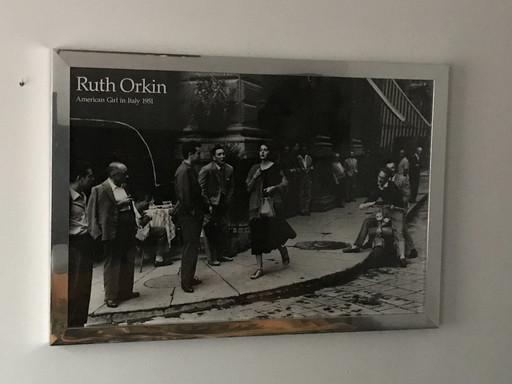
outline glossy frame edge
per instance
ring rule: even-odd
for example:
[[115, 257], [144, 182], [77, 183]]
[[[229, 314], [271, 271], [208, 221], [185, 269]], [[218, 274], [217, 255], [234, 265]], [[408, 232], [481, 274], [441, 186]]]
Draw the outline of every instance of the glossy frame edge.
[[[55, 49], [52, 53], [52, 121], [51, 228], [51, 253], [50, 344], [55, 345], [137, 341], [289, 334], [433, 328], [438, 327], [440, 322], [441, 268], [446, 137], [447, 123], [449, 66], [444, 64], [406, 64], [309, 60], [200, 56], [165, 54], [107, 52]], [[67, 328], [67, 288], [68, 218], [67, 199], [69, 164], [70, 67], [190, 71], [255, 73], [259, 74], [332, 76], [336, 77], [417, 79], [434, 80], [434, 87], [429, 196], [429, 216], [427, 230], [426, 285], [425, 289], [424, 312], [419, 314], [383, 315], [328, 318], [282, 319], [155, 325], [139, 325], [72, 328]]]

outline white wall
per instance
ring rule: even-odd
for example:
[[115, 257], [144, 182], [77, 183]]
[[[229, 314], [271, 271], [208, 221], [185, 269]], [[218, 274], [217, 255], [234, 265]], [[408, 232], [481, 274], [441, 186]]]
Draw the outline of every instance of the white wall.
[[[129, 383], [178, 382], [197, 383], [512, 383], [512, 304], [512, 250], [511, 241], [512, 155], [509, 149], [512, 142], [512, 1], [436, 0], [425, 1], [385, 0], [306, 1], [252, 0], [155, 0], [146, 2], [131, 0], [45, 0], [0, 0], [0, 99], [1, 239], [2, 265], [0, 269], [0, 383]], [[88, 345], [69, 347], [48, 347], [49, 278], [50, 49], [57, 47], [89, 49], [244, 56], [451, 64], [444, 237], [442, 328], [426, 330], [306, 335]], [[17, 85], [22, 77], [26, 86]]]

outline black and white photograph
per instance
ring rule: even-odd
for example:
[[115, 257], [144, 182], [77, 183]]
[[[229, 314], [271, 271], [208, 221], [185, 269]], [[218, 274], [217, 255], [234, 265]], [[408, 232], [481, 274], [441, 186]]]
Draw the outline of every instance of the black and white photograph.
[[512, 263], [510, 198], [512, 194], [512, 43], [512, 0], [390, 1], [155, 0], [150, 2], [123, 0], [63, 1], [1, 1], [0, 126], [2, 196], [1, 269], [0, 384], [410, 384], [511, 384]]
[[447, 66], [346, 63], [261, 59], [202, 58], [63, 51], [54, 57], [52, 203], [52, 343], [60, 344], [204, 337], [436, 327], [438, 322], [440, 253], [447, 81]]

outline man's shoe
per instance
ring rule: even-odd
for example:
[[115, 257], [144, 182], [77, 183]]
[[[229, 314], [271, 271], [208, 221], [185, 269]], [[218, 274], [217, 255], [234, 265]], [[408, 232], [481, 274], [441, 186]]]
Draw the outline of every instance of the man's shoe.
[[360, 248], [356, 246], [351, 246], [353, 247], [343, 249], [343, 252], [346, 253], [358, 253], [362, 250]]
[[193, 287], [189, 285], [183, 284], [182, 282], [181, 286], [182, 290], [187, 293], [193, 293], [194, 291]]
[[201, 281], [198, 277], [194, 277], [192, 281], [192, 285], [194, 285], [192, 286], [202, 284], [202, 279]]
[[164, 260], [160, 261], [155, 261], [154, 263], [154, 267], [156, 268], [164, 266], [171, 265], [173, 264], [172, 261], [167, 261]]
[[117, 308], [118, 306], [118, 302], [116, 300], [112, 300], [110, 300], [112, 299], [106, 300], [106, 303], [107, 307], [112, 308]]
[[412, 249], [409, 255], [408, 254], [408, 258], [412, 259], [418, 257], [418, 253], [416, 249]]
[[223, 262], [229, 262], [233, 261], [233, 258], [225, 256], [223, 257], [218, 258], [218, 261]]
[[405, 258], [405, 257], [401, 258], [399, 260], [399, 265], [403, 268], [405, 268], [407, 266], [407, 262]]
[[135, 298], [140, 297], [140, 293], [138, 292], [133, 292], [129, 294], [124, 296], [120, 297], [120, 300], [124, 301], [127, 300]]
[[209, 261], [208, 264], [212, 266], [219, 266], [222, 264], [218, 261], [216, 260], [214, 261]]

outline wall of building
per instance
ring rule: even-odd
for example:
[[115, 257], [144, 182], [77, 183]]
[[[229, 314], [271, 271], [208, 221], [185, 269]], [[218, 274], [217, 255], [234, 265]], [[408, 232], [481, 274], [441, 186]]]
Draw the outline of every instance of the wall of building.
[[[47, 1], [23, 0], [12, 2], [0, 1], [0, 48], [0, 116], [1, 220], [0, 317], [0, 379], [2, 383], [154, 383], [159, 382], [224, 383], [512, 383], [510, 360], [512, 345], [510, 293], [512, 289], [510, 243], [511, 152], [512, 132], [510, 121], [512, 63], [512, 4], [510, 0], [476, 1], [461, 0], [412, 2], [407, 0], [373, 1], [348, 0], [340, 1], [157, 0], [143, 3], [135, 0]], [[49, 276], [50, 94], [50, 48], [68, 48], [240, 56], [450, 64], [451, 70], [444, 223], [442, 322], [440, 329], [340, 334], [321, 334], [56, 347], [48, 347]]]

